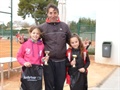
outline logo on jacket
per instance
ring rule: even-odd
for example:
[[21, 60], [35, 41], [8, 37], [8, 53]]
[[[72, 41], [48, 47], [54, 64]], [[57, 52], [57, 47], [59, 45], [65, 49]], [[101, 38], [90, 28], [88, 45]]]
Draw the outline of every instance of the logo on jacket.
[[59, 29], [62, 30], [62, 28]]
[[26, 48], [25, 52], [26, 50], [26, 54], [30, 54], [30, 49], [28, 48]]
[[42, 52], [42, 50], [39, 51], [39, 56], [41, 56]]

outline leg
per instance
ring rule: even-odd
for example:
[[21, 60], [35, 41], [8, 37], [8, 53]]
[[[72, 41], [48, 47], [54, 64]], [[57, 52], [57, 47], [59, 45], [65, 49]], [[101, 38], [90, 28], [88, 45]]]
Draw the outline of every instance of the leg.
[[63, 62], [55, 62], [54, 66], [55, 64], [55, 75], [54, 73], [55, 81], [55, 90], [63, 90], [65, 80], [66, 74], [66, 72], [65, 61], [61, 61]]
[[49, 60], [48, 65], [44, 65], [44, 78], [45, 86], [45, 90], [54, 90], [54, 78], [53, 73], [54, 75], [53, 68], [53, 64], [51, 60]]

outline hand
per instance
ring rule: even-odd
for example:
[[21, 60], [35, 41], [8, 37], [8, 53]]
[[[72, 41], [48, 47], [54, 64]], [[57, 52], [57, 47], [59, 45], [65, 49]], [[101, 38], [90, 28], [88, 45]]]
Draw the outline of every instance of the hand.
[[80, 68], [79, 70], [78, 68], [79, 72], [85, 73], [83, 72], [85, 72], [85, 68]]
[[46, 56], [41, 59], [45, 62], [48, 62], [49, 58], [49, 56]]
[[72, 60], [70, 64], [72, 65], [72, 66], [76, 64], [76, 60]]
[[18, 37], [18, 41], [21, 43], [24, 43], [24, 34], [23, 34]]
[[25, 61], [24, 66], [28, 67], [32, 67], [32, 66], [30, 62], [26, 62]]

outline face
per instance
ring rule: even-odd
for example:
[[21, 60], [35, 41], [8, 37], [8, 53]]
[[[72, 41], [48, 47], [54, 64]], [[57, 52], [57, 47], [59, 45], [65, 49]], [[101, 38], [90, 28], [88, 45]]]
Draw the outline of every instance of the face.
[[47, 15], [50, 21], [52, 22], [56, 22], [58, 18], [58, 14], [59, 15], [57, 11], [55, 10], [53, 9], [55, 8], [49, 8]]
[[40, 30], [36, 28], [30, 33], [30, 38], [31, 36], [32, 40], [37, 41], [40, 37]]
[[71, 48], [78, 49], [79, 45], [79, 41], [76, 37], [72, 37], [70, 40], [70, 45], [73, 47]]

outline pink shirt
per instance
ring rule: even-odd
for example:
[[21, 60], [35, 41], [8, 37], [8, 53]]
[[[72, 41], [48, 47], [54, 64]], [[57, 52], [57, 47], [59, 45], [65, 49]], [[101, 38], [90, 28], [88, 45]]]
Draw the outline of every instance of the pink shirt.
[[22, 65], [24, 65], [25, 62], [30, 62], [32, 64], [41, 65], [42, 63], [42, 61], [41, 60], [44, 55], [44, 45], [42, 41], [40, 40], [36, 43], [34, 43], [31, 39], [27, 39], [29, 40], [27, 41], [21, 45], [21, 46], [17, 54], [17, 58], [18, 62]]

